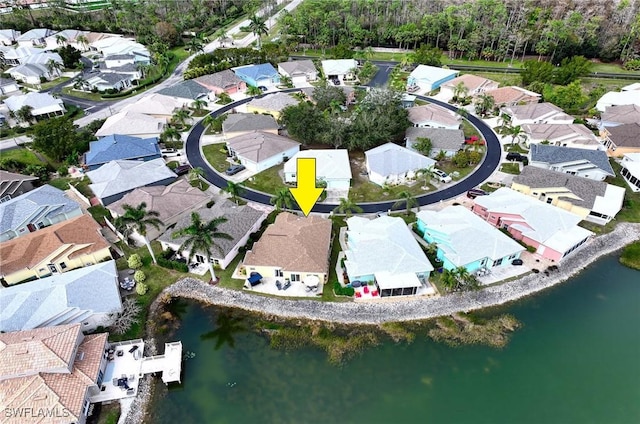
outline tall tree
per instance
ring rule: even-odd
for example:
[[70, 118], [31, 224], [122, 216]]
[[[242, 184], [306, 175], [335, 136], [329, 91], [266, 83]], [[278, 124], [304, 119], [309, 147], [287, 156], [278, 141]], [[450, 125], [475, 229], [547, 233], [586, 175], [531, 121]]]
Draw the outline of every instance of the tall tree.
[[237, 204], [239, 203], [238, 201], [240, 196], [244, 190], [244, 189], [239, 183], [235, 183], [231, 181], [227, 181], [227, 185], [220, 191], [230, 195], [233, 201]]
[[346, 217], [350, 217], [353, 213], [362, 213], [363, 209], [358, 205], [352, 199], [348, 198], [341, 198], [339, 204], [333, 211], [337, 213], [346, 215]]
[[147, 210], [147, 204], [142, 202], [136, 207], [127, 204], [123, 205], [124, 213], [122, 216], [122, 224], [129, 226], [132, 230], [137, 232], [141, 236], [142, 236], [154, 263], [157, 263], [156, 259], [147, 236], [147, 231], [148, 227], [152, 227], [158, 230], [165, 224], [158, 218], [159, 212]]
[[180, 252], [187, 251], [189, 263], [196, 254], [205, 254], [208, 263], [212, 281], [216, 282], [217, 280], [211, 259], [214, 249], [222, 254], [224, 253], [216, 240], [221, 239], [231, 240], [234, 238], [226, 233], [220, 231], [218, 227], [228, 220], [223, 217], [217, 217], [206, 223], [202, 221], [201, 216], [196, 212], [191, 213], [191, 222], [189, 226], [177, 231], [172, 234], [172, 238], [186, 237], [179, 248]]
[[259, 50], [261, 47], [261, 35], [268, 35], [268, 29], [264, 18], [255, 14], [249, 18], [249, 28], [253, 34], [257, 37], [257, 44]]
[[188, 175], [188, 179], [191, 184], [192, 184], [197, 181], [199, 189], [202, 189], [202, 180], [201, 178], [204, 174], [204, 170], [200, 167], [194, 167], [189, 171]]
[[274, 205], [276, 210], [289, 209], [293, 208], [294, 200], [293, 196], [288, 188], [280, 188], [276, 193], [270, 200], [270, 204]]
[[246, 95], [249, 96], [258, 96], [262, 94], [263, 93], [261, 89], [256, 86], [249, 85], [247, 86]]
[[398, 194], [399, 199], [395, 204], [394, 202], [393, 208], [398, 208], [404, 206], [406, 209], [406, 215], [410, 214], [412, 208], [418, 205], [417, 199], [409, 192], [405, 190]]

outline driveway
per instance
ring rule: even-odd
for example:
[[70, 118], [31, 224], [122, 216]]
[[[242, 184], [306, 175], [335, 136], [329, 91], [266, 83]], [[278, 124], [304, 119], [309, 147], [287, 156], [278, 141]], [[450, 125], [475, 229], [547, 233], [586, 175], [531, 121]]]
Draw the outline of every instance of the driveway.
[[372, 61], [372, 63], [378, 67], [378, 71], [367, 85], [371, 87], [386, 87], [390, 74], [392, 70], [399, 62], [377, 61]]
[[[431, 204], [450, 199], [480, 185], [490, 177], [500, 164], [501, 154], [501, 144], [493, 130], [479, 118], [469, 114], [467, 119], [476, 127], [486, 141], [487, 152], [483, 160], [473, 173], [455, 184], [438, 191], [416, 197], [419, 206]], [[200, 149], [200, 138], [204, 131], [202, 121], [193, 127], [188, 135], [185, 145], [186, 154], [190, 164], [194, 167], [201, 167], [204, 171], [204, 178], [210, 183], [220, 188], [227, 187], [227, 181], [224, 176], [213, 169], [205, 160]], [[364, 213], [373, 213], [392, 209], [396, 199], [384, 202], [359, 203]], [[242, 196], [246, 200], [267, 205], [270, 204], [271, 195], [250, 189], [245, 187]], [[217, 116], [233, 108], [251, 101], [252, 97], [245, 99], [224, 106], [210, 115]], [[321, 213], [330, 213], [338, 204], [323, 203], [314, 205], [312, 212]], [[415, 96], [421, 100], [428, 101], [455, 112], [457, 108], [446, 103], [424, 96]], [[300, 90], [295, 88], [281, 91], [290, 93]]]

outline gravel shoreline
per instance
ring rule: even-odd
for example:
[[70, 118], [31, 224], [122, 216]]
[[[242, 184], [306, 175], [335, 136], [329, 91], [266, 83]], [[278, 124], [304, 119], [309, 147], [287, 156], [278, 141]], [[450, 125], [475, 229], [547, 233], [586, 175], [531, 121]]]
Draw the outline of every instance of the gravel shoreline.
[[[323, 302], [315, 300], [294, 300], [265, 297], [241, 291], [212, 286], [194, 278], [185, 278], [164, 289], [151, 306], [150, 317], [156, 313], [160, 299], [167, 295], [195, 300], [210, 305], [237, 308], [259, 313], [287, 318], [314, 320], [346, 324], [370, 324], [374, 325], [391, 322], [422, 320], [506, 304], [536, 293], [567, 280], [601, 257], [619, 250], [628, 244], [640, 240], [640, 224], [620, 223], [612, 232], [596, 237], [584, 247], [569, 258], [567, 263], [559, 265], [558, 271], [546, 275], [542, 272], [537, 274], [529, 274], [519, 279], [473, 292], [458, 293], [432, 298], [405, 299], [394, 301], [350, 302]], [[138, 395], [120, 422], [130, 424], [142, 424], [151, 398], [153, 379], [148, 375], [141, 384]], [[151, 334], [147, 334], [152, 351], [155, 351], [155, 341]]]

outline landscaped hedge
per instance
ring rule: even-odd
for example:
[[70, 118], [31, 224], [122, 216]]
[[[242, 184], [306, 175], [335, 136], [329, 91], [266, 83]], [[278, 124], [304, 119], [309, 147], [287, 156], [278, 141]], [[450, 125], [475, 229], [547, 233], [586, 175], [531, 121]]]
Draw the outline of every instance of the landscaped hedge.
[[174, 270], [186, 273], [189, 271], [188, 266], [186, 263], [184, 263], [176, 261], [169, 260], [162, 257], [158, 257], [157, 260], [158, 265], [165, 268]]
[[338, 296], [346, 296], [353, 297], [355, 292], [354, 288], [350, 287], [342, 287], [342, 286], [338, 281], [334, 281], [334, 293]]

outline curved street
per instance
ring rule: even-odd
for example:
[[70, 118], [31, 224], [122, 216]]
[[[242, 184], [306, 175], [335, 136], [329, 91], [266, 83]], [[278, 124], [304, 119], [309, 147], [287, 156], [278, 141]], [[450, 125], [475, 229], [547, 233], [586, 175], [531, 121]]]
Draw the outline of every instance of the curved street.
[[[469, 115], [465, 118], [477, 128], [486, 142], [487, 151], [483, 160], [475, 170], [465, 178], [457, 183], [435, 192], [422, 195], [416, 197], [419, 206], [431, 204], [450, 199], [482, 184], [499, 167], [501, 156], [501, 145], [497, 136], [491, 128], [476, 116]], [[185, 145], [186, 155], [191, 166], [203, 168], [204, 173], [203, 177], [210, 183], [220, 188], [227, 187], [227, 179], [211, 167], [204, 157], [200, 148], [200, 139], [205, 129], [201, 119], [192, 129], [188, 135]], [[364, 213], [372, 213], [390, 210], [397, 200], [392, 200], [381, 202], [359, 203]], [[269, 205], [272, 195], [243, 187], [242, 198], [255, 202]], [[227, 105], [211, 113], [212, 116], [217, 116], [252, 100], [251, 97]], [[318, 203], [313, 207], [312, 212], [321, 213], [330, 213], [338, 204]], [[419, 99], [433, 103], [453, 111], [457, 112], [458, 108], [441, 101], [424, 96], [415, 96]], [[282, 90], [282, 92], [293, 92], [300, 90], [297, 88]], [[297, 205], [294, 209], [298, 210]]]

